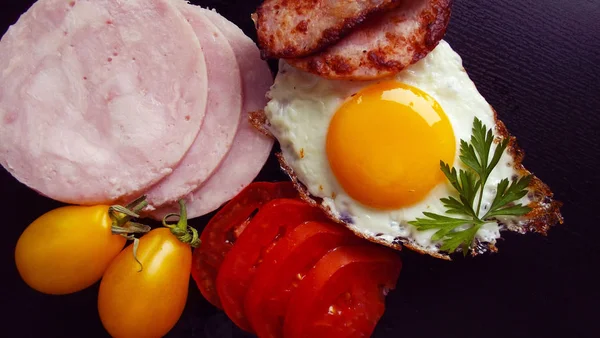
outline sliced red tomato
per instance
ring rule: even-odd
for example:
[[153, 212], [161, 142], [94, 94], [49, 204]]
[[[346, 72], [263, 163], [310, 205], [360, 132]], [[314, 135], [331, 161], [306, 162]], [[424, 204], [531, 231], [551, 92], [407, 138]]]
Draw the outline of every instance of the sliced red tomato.
[[370, 337], [385, 308], [385, 296], [388, 290], [394, 289], [401, 269], [401, 262], [399, 256], [387, 248], [369, 244], [365, 245], [339, 247], [326, 254], [309, 272], [299, 284], [289, 302], [284, 324], [284, 334], [285, 338], [308, 337], [314, 338], [327, 337]]
[[325, 214], [318, 208], [299, 200], [287, 199], [278, 199], [265, 204], [251, 221], [224, 259], [217, 277], [217, 291], [222, 303], [224, 310], [233, 322], [243, 329], [252, 332], [251, 327], [244, 313], [244, 298], [257, 268], [268, 253], [284, 235], [302, 223], [309, 221], [327, 221]]
[[338, 224], [317, 222], [308, 222], [300, 225], [284, 236], [265, 257], [262, 263], [257, 269], [253, 280], [246, 295], [245, 302], [245, 312], [256, 334], [261, 338], [274, 337], [283, 337], [283, 322], [291, 295], [300, 281], [317, 262], [328, 252], [339, 246], [363, 243], [360, 239], [352, 234], [349, 230]]
[[201, 246], [193, 251], [192, 276], [202, 294], [209, 302], [222, 309], [221, 303], [216, 291], [216, 277], [223, 260], [254, 213], [264, 204], [274, 199], [283, 198], [294, 198], [299, 195], [291, 182], [279, 182], [275, 183], [265, 182], [253, 182], [223, 207], [210, 221], [204, 229], [201, 235]]
[[370, 337], [374, 329], [385, 310], [385, 305], [381, 288], [373, 287], [373, 283], [360, 285], [358, 284], [353, 285], [350, 290], [339, 296], [329, 308], [327, 314], [321, 316], [305, 329], [302, 334], [303, 337], [319, 338], [324, 337], [338, 337], [359, 338]]

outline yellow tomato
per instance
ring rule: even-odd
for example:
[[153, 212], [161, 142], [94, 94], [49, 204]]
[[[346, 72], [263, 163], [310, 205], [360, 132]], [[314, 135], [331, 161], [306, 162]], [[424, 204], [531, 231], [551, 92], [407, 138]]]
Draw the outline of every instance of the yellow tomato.
[[183, 243], [167, 228], [160, 228], [151, 231], [140, 239], [136, 256], [140, 263], [134, 258], [133, 245], [129, 246], [116, 257], [103, 276], [100, 286], [98, 298], [98, 308], [101, 321], [108, 332], [114, 337], [142, 337], [146, 338], [161, 337], [168, 333], [176, 323], [184, 310], [187, 296], [190, 276], [192, 254], [190, 244]]
[[55, 209], [41, 216], [28, 226], [18, 240], [15, 251], [15, 259], [17, 268], [24, 281], [34, 289], [47, 294], [68, 294], [87, 288], [99, 280], [113, 259], [124, 247], [126, 239], [118, 235], [113, 235], [111, 231], [112, 221], [109, 215], [109, 206], [68, 206]]

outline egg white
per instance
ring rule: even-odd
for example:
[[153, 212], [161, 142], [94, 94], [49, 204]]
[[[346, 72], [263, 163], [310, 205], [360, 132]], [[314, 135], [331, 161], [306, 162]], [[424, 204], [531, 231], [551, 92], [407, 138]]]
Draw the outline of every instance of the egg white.
[[[330, 121], [343, 102], [361, 89], [377, 82], [328, 80], [292, 67], [284, 61], [280, 61], [279, 72], [273, 86], [268, 94], [270, 101], [264, 111], [269, 123], [268, 129], [279, 141], [284, 159], [311, 195], [322, 198], [323, 207], [329, 208], [334, 217], [345, 222], [352, 230], [387, 243], [407, 242], [427, 252], [438, 252], [442, 243], [432, 241], [432, 236], [437, 230], [419, 231], [407, 223], [423, 216], [424, 211], [443, 214], [445, 210], [439, 198], [457, 194], [448, 182], [437, 185], [421, 202], [396, 210], [379, 210], [363, 205], [349, 196], [340, 185], [330, 167], [325, 149], [326, 138]], [[460, 139], [470, 140], [474, 118], [478, 118], [489, 128], [493, 129], [496, 136], [501, 137], [495, 129], [494, 113], [490, 105], [478, 91], [463, 67], [461, 58], [445, 41], [441, 41], [437, 47], [423, 59], [392, 78], [398, 81], [419, 88], [437, 100], [449, 119], [456, 137], [456, 154], [452, 166], [465, 169], [459, 158]], [[495, 189], [500, 180], [520, 176], [513, 166], [513, 158], [506, 150], [500, 161], [489, 177], [484, 192], [482, 205], [483, 213], [489, 207], [496, 193]], [[476, 237], [480, 242], [493, 243], [500, 237], [500, 226], [495, 223], [488, 223], [479, 230]], [[529, 200], [526, 195], [519, 203], [528, 204]]]

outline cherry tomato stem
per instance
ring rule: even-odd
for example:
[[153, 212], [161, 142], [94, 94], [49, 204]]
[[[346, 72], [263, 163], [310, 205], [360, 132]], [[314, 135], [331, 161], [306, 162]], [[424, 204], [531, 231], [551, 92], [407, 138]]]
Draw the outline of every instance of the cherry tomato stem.
[[127, 206], [113, 205], [109, 208], [109, 216], [112, 221], [111, 231], [115, 234], [119, 234], [129, 238], [129, 235], [149, 232], [151, 228], [149, 226], [130, 221], [134, 218], [140, 218], [139, 212], [143, 210], [148, 204], [147, 200], [145, 196], [141, 196], [141, 197], [128, 204]]
[[[184, 200], [179, 201], [180, 210], [179, 214], [174, 213], [166, 214], [162, 221], [162, 225], [170, 229], [172, 234], [176, 237], [182, 242], [189, 245], [194, 248], [196, 248], [199, 246], [200, 242], [199, 234], [195, 228], [188, 226], [187, 219], [187, 209]], [[178, 221], [175, 225], [168, 222], [168, 218], [172, 217], [174, 216], [178, 217]]]

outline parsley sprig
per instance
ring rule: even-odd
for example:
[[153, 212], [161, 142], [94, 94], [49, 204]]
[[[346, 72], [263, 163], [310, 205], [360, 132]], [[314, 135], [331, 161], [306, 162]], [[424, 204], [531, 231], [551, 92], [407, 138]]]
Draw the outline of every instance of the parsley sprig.
[[530, 208], [514, 202], [525, 196], [531, 179], [531, 174], [510, 182], [505, 178], [498, 183], [496, 195], [488, 210], [481, 217], [482, 198], [487, 181], [491, 173], [498, 163], [508, 144], [508, 139], [504, 139], [498, 143], [492, 151], [494, 140], [492, 130], [487, 128], [479, 119], [475, 118], [470, 143], [461, 139], [459, 159], [469, 170], [451, 168], [448, 164], [440, 160], [440, 168], [458, 194], [458, 198], [451, 196], [440, 199], [446, 209], [445, 215], [428, 212], [423, 212], [424, 218], [419, 218], [408, 223], [414, 226], [420, 231], [438, 229], [432, 237], [433, 241], [442, 241], [441, 251], [453, 253], [460, 247], [465, 255], [473, 245], [477, 232], [484, 224], [495, 221], [498, 216], [520, 216], [530, 212]]

